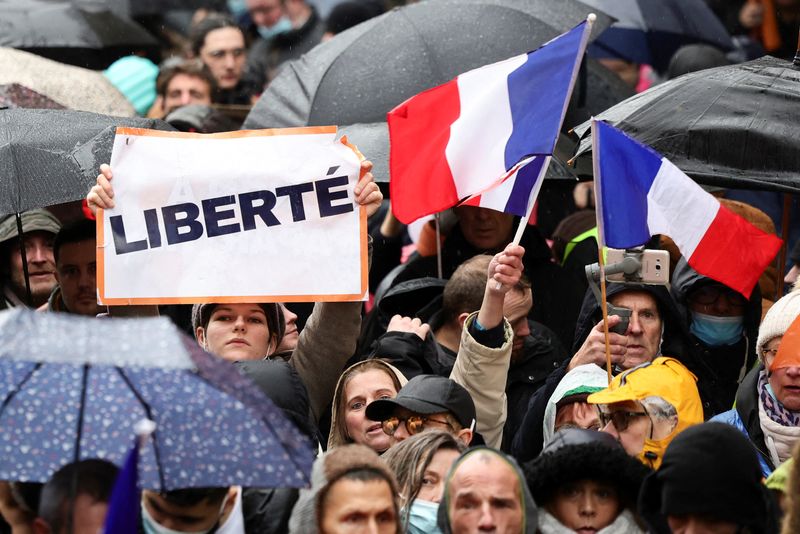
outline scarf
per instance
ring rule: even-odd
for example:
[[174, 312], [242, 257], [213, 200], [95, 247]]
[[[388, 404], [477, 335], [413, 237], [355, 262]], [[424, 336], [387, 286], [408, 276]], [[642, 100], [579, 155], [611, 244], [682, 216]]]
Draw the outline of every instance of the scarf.
[[770, 420], [782, 426], [789, 427], [796, 427], [800, 426], [800, 413], [787, 410], [773, 395], [768, 383], [767, 376], [765, 371], [760, 372], [758, 382], [758, 386], [759, 398], [766, 414]]

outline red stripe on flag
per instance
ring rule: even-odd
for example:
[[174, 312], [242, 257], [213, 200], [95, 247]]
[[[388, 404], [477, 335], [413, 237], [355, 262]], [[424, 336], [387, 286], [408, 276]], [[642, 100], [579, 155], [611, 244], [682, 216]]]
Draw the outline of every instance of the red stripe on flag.
[[716, 215], [688, 262], [697, 272], [724, 284], [749, 298], [753, 288], [761, 275], [773, 259], [780, 248], [782, 241], [776, 236], [762, 231], [721, 205]]
[[460, 102], [457, 81], [454, 80], [413, 97], [389, 112], [387, 118], [390, 137], [390, 194], [393, 214], [402, 222], [409, 223], [423, 216], [444, 210], [457, 204], [459, 200], [454, 181], [445, 153], [450, 136], [450, 126], [460, 116]]

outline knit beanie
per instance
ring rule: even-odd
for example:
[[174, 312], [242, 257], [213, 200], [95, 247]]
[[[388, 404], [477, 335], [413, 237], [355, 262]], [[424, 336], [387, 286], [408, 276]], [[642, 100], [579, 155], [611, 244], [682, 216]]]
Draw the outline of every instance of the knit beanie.
[[774, 338], [783, 335], [800, 313], [800, 287], [795, 286], [792, 291], [777, 301], [767, 312], [759, 328], [756, 348], [758, 357], [763, 362], [762, 356], [764, 347]]
[[139, 115], [144, 116], [156, 100], [156, 81], [159, 71], [158, 66], [148, 59], [136, 56], [128, 56], [115, 61], [104, 73], [105, 77], [122, 93], [131, 104]]
[[389, 483], [393, 495], [398, 495], [397, 484], [393, 473], [386, 464], [374, 451], [365, 445], [352, 444], [337, 447], [328, 451], [316, 460], [312, 469], [311, 482], [311, 488], [301, 490], [299, 498], [293, 509], [289, 522], [289, 533], [294, 534], [314, 534], [318, 532], [319, 518], [320, 498], [330, 487], [335, 482], [350, 472], [364, 469], [376, 472]]

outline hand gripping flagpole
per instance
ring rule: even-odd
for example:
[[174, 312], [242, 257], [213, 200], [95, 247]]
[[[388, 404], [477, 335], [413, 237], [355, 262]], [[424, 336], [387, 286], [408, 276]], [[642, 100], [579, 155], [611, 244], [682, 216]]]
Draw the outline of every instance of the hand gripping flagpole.
[[[544, 178], [551, 161], [553, 155], [548, 155], [546, 160], [542, 167], [541, 174], [536, 183], [529, 196], [526, 215], [521, 218], [514, 238], [512, 244], [519, 245], [523, 234], [527, 226]], [[584, 33], [583, 45], [584, 49], [588, 41], [588, 37], [591, 33], [596, 17], [595, 13], [591, 13], [586, 17], [587, 24]], [[580, 65], [579, 59], [573, 70], [572, 78], [569, 89], [569, 96], [571, 96], [572, 92]], [[563, 121], [570, 99], [568, 96], [564, 101], [564, 107], [562, 111], [561, 121], [560, 125], [563, 125]], [[501, 289], [502, 285], [499, 281], [496, 285], [497, 290]], [[579, 56], [582, 60], [583, 53]]]
[[599, 169], [600, 147], [598, 132], [596, 125], [596, 120], [592, 116], [592, 126], [591, 130], [592, 140], [593, 169], [594, 185], [595, 207], [597, 220], [598, 236], [598, 260], [600, 272], [601, 302], [606, 361], [606, 366], [609, 385], [612, 379], [612, 366], [610, 350], [610, 341], [608, 317], [604, 251], [605, 241], [603, 226], [602, 195], [601, 175]]

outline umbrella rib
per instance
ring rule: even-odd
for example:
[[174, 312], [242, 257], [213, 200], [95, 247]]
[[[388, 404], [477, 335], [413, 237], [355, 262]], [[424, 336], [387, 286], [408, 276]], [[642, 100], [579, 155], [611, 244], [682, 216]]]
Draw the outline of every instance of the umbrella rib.
[[15, 396], [30, 379], [33, 375], [37, 371], [42, 367], [42, 363], [36, 363], [34, 367], [30, 371], [15, 387], [5, 398], [0, 406], [0, 416], [2, 414], [8, 405]]
[[[115, 367], [117, 372], [136, 398], [137, 400], [142, 406], [148, 419], [153, 420], [152, 411], [151, 407], [131, 381], [121, 367]], [[162, 491], [166, 490], [166, 488], [159, 448], [157, 443], [156, 436], [158, 429], [155, 429], [152, 436], [152, 441], [157, 470]]]

